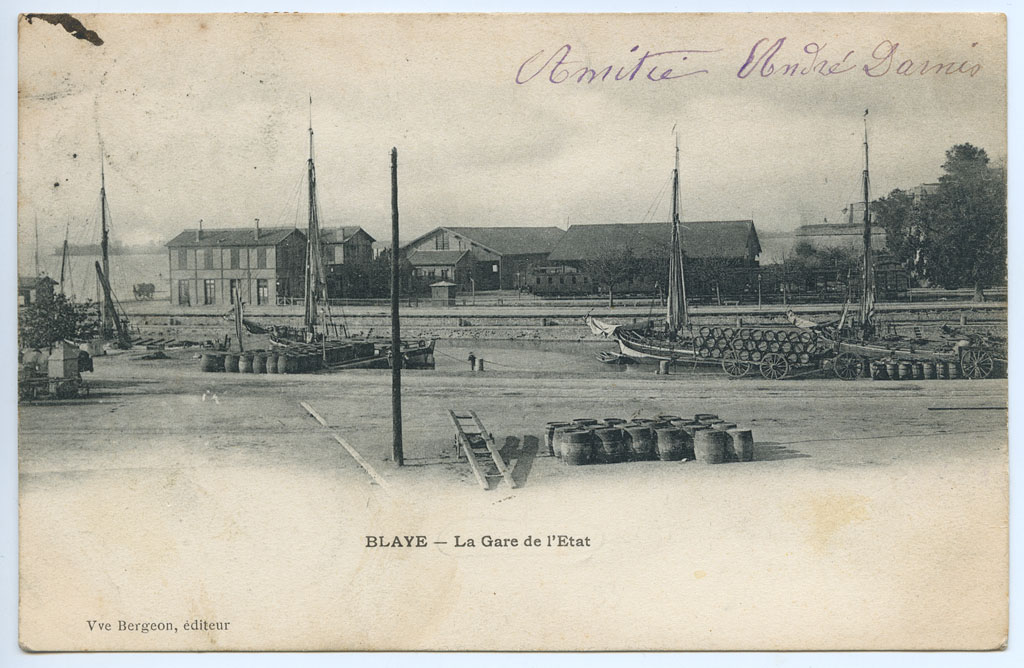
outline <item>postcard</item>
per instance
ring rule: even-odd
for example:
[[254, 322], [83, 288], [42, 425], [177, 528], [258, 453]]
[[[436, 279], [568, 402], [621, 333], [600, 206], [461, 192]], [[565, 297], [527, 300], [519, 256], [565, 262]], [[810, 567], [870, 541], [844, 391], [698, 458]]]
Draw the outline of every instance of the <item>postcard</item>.
[[19, 640], [24, 651], [421, 650], [991, 650], [1006, 647], [1008, 628], [1007, 237], [1007, 32], [1003, 14], [22, 14], [18, 19], [18, 288]]

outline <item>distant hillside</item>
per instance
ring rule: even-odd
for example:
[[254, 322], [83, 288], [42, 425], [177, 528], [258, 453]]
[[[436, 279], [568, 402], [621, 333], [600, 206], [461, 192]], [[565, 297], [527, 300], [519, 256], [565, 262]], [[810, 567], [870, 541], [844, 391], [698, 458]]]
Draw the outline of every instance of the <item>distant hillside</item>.
[[[109, 248], [109, 255], [138, 255], [161, 254], [166, 253], [166, 248], [161, 244], [131, 245], [124, 245], [116, 243], [110, 243]], [[94, 244], [68, 244], [68, 254], [72, 256], [97, 256], [102, 252], [99, 242]], [[52, 255], [59, 256], [63, 254], [62, 244], [54, 249]]]

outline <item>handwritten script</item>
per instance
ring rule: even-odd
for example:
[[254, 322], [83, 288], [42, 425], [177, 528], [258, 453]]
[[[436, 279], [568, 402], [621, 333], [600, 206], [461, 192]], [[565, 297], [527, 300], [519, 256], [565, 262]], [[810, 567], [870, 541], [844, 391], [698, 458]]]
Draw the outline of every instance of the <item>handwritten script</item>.
[[[975, 76], [983, 69], [980, 63], [962, 57], [937, 59], [911, 54], [896, 41], [884, 38], [867, 54], [859, 54], [855, 49], [829, 48], [828, 43], [807, 42], [801, 46], [792, 46], [787, 37], [758, 39], [750, 48], [734, 73], [737, 79], [820, 77], [856, 75], [872, 78], [902, 76]], [[674, 49], [654, 51], [647, 49], [640, 55], [640, 45], [635, 45], [629, 51], [628, 61], [595, 66], [573, 56], [572, 44], [564, 44], [552, 52], [542, 49], [522, 62], [515, 73], [515, 84], [523, 85], [533, 82], [552, 84], [596, 84], [621, 82], [664, 83], [711, 72], [708, 66], [699, 64], [702, 56], [720, 52], [724, 49]], [[975, 42], [969, 48], [979, 45]]]

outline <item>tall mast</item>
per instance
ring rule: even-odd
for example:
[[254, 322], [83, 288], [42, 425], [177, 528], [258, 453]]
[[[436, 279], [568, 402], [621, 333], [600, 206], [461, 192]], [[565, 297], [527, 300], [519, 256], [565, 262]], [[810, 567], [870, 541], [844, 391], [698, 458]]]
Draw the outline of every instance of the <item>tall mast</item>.
[[64, 288], [65, 276], [68, 253], [68, 240], [70, 221], [68, 221], [62, 248], [62, 254], [59, 285], [61, 294], [65, 292]]
[[[105, 191], [105, 178], [103, 148], [101, 142], [101, 187], [100, 191], [101, 205], [101, 243], [102, 269], [104, 277], [109, 281], [109, 234], [107, 214], [107, 201]], [[112, 332], [111, 323], [114, 314], [108, 310], [107, 300], [103, 298], [100, 302], [100, 314], [101, 330], [103, 338], [109, 338]]]
[[873, 327], [872, 320], [875, 297], [875, 292], [871, 238], [870, 200], [869, 187], [869, 151], [867, 125], [868, 110], [865, 110], [864, 119], [864, 142], [863, 199], [864, 210], [863, 225], [863, 241], [864, 249], [862, 294], [860, 308], [860, 318], [862, 326], [862, 335], [866, 337], [871, 335]]
[[311, 121], [311, 96], [310, 99], [309, 156], [307, 163], [309, 214], [307, 233], [306, 273], [305, 280], [305, 315], [304, 322], [306, 330], [312, 336], [315, 332], [318, 318], [317, 313], [317, 300], [321, 295], [324, 278], [323, 273], [318, 208], [316, 196], [316, 180], [314, 158], [313, 132]]
[[34, 255], [34, 276], [39, 277], [39, 246], [38, 223], [38, 218], [36, 214], [34, 221], [35, 246]]
[[670, 253], [669, 282], [667, 312], [667, 320], [670, 331], [676, 331], [688, 325], [688, 316], [685, 293], [685, 284], [679, 218], [679, 149], [678, 134], [675, 136], [675, 158], [673, 174], [672, 203], [672, 237]]

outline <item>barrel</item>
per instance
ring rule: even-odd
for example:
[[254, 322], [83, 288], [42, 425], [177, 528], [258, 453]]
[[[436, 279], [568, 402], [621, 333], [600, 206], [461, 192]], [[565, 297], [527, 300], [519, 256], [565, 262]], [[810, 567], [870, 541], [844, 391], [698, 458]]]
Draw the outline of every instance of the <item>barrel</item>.
[[605, 425], [610, 426], [615, 426], [624, 424], [627, 422], [625, 419], [617, 418], [604, 418], [600, 421]]
[[948, 375], [949, 379], [958, 379], [961, 377], [961, 373], [960, 366], [958, 361], [951, 361], [947, 363], [948, 371]]
[[265, 351], [259, 351], [253, 354], [252, 368], [252, 372], [256, 374], [263, 374], [267, 373], [266, 366], [267, 359]]
[[576, 418], [571, 420], [572, 424], [578, 426], [583, 426], [594, 425], [599, 424], [599, 420], [590, 418]]
[[551, 456], [560, 457], [560, 451], [555, 449], [554, 444], [554, 437], [556, 429], [561, 428], [569, 427], [571, 423], [565, 422], [555, 422], [547, 422], [544, 429], [545, 437], [545, 444]]
[[323, 358], [321, 354], [318, 353], [309, 355], [307, 359], [307, 363], [306, 372], [314, 372], [320, 370], [323, 365]]
[[911, 363], [907, 362], [898, 362], [898, 376], [900, 380], [908, 380], [912, 379], [912, 367]]
[[583, 465], [591, 463], [593, 456], [593, 434], [589, 431], [582, 429], [568, 429], [556, 432], [556, 436], [560, 438], [560, 448], [563, 462], [568, 465]]
[[201, 361], [201, 370], [205, 372], [213, 372], [224, 371], [224, 354], [212, 351], [202, 353]]
[[651, 427], [647, 426], [627, 426], [624, 429], [626, 443], [632, 459], [639, 461], [645, 461], [655, 458], [657, 451], [657, 443], [655, 433]]
[[923, 372], [923, 379], [936, 379], [936, 366], [934, 362], [925, 362], [922, 364]]
[[677, 420], [681, 419], [680, 416], [674, 415], [669, 415], [666, 414], [662, 415], [658, 415], [657, 418], [660, 421], [666, 422], [670, 422], [673, 420]]
[[662, 461], [678, 461], [682, 459], [684, 455], [684, 445], [683, 432], [679, 428], [671, 427], [656, 429], [656, 447], [658, 458]]
[[623, 430], [616, 427], [605, 427], [592, 430], [597, 440], [593, 441], [594, 459], [597, 463], [616, 463], [624, 461], [627, 457], [626, 445]]
[[704, 422], [710, 420], [718, 419], [719, 416], [715, 414], [703, 413], [698, 413], [694, 415], [694, 420], [698, 422]]
[[727, 442], [731, 439], [727, 432], [711, 429], [695, 431], [694, 438], [694, 453], [696, 461], [707, 464], [718, 464], [725, 461]]
[[712, 424], [712, 428], [723, 431], [727, 431], [738, 428], [737, 427], [736, 423], [731, 423], [722, 421], [724, 422], [716, 423]]
[[730, 460], [740, 462], [748, 462], [753, 460], [753, 447], [754, 443], [751, 429], [731, 429], [726, 432], [729, 438], [727, 445], [727, 453]]
[[899, 375], [898, 364], [895, 362], [886, 362], [885, 365], [887, 377], [891, 380], [899, 380]]
[[924, 378], [923, 366], [921, 362], [912, 363], [912, 378], [915, 380], [920, 380]]
[[266, 354], [266, 359], [265, 363], [266, 373], [271, 374], [277, 374], [281, 372], [280, 368], [278, 365], [281, 355], [280, 351], [271, 351]]
[[239, 353], [228, 353], [225, 357], [225, 372], [239, 372]]
[[289, 354], [283, 356], [283, 365], [281, 360], [279, 360], [279, 364], [280, 372], [284, 373], [293, 374], [299, 372], [299, 356]]
[[948, 367], [946, 361], [938, 361], [935, 363], [936, 371], [936, 377], [939, 379], [948, 379]]
[[876, 380], [884, 380], [888, 379], [888, 376], [885, 363], [878, 361], [873, 361], [870, 365], [872, 378]]
[[253, 369], [252, 367], [253, 361], [253, 353], [249, 352], [244, 352], [240, 355], [238, 364], [240, 373], [252, 373]]
[[718, 418], [702, 421], [701, 425], [702, 424], [706, 425], [713, 428], [717, 428], [717, 425], [725, 423], [725, 420]]

